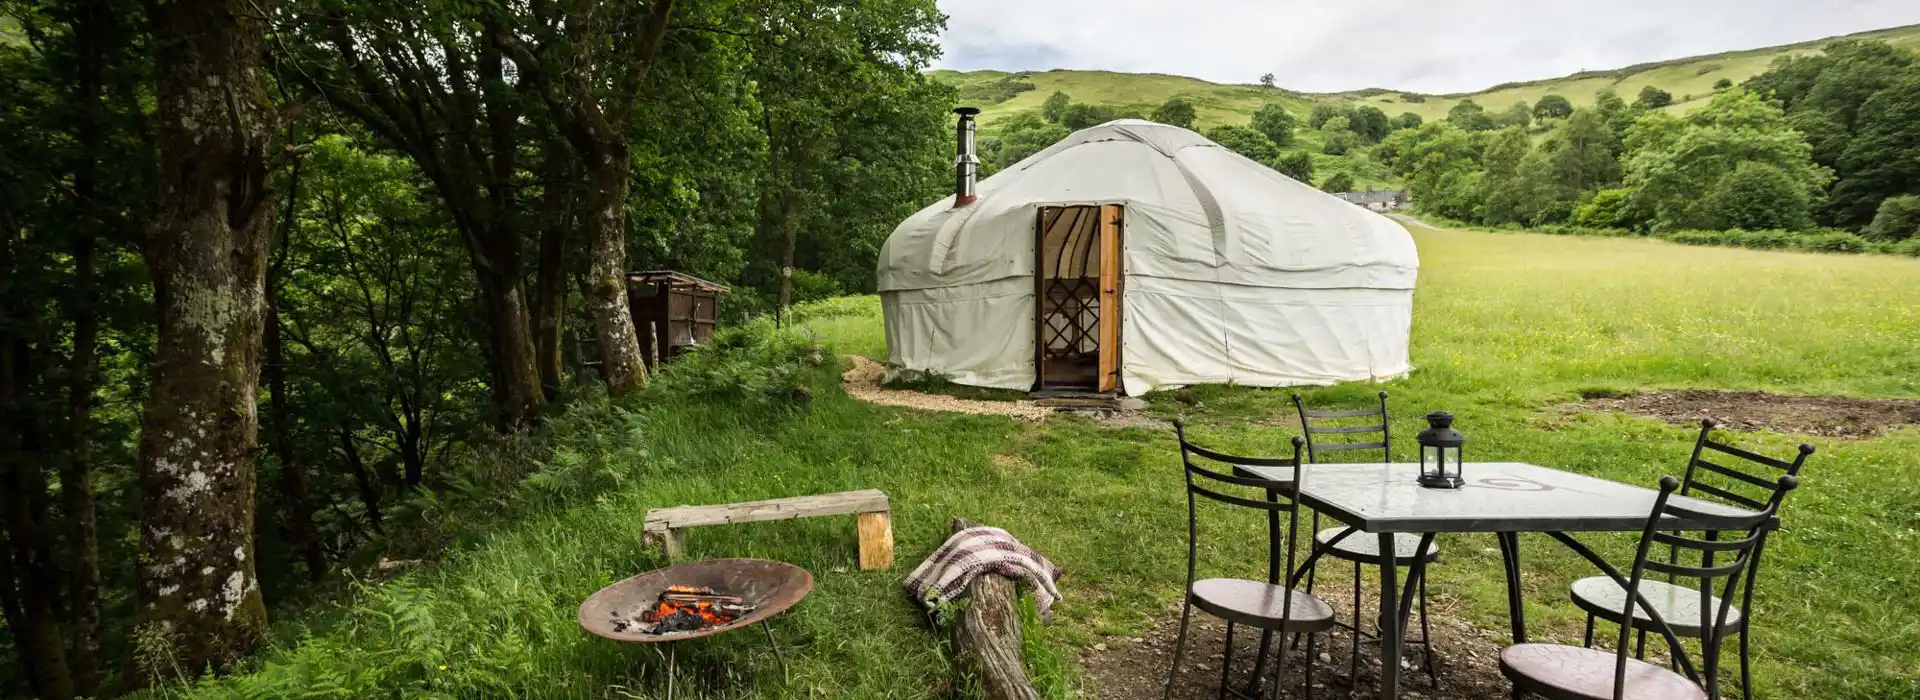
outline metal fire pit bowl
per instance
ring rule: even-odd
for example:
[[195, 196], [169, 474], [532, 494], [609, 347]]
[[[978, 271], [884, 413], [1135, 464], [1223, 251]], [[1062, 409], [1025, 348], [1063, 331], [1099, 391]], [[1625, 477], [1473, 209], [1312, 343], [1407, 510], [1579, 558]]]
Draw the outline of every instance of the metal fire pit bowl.
[[[579, 608], [577, 620], [585, 630], [601, 637], [626, 642], [654, 643], [673, 642], [710, 636], [761, 623], [786, 610], [806, 596], [814, 585], [812, 574], [800, 567], [789, 563], [755, 559], [719, 559], [679, 564], [648, 572], [614, 583], [586, 599]], [[659, 595], [671, 585], [708, 587], [718, 592], [741, 596], [746, 603], [757, 606], [755, 610], [728, 623], [687, 631], [652, 635], [635, 631], [615, 632], [611, 619], [615, 613], [628, 617], [657, 603]]]

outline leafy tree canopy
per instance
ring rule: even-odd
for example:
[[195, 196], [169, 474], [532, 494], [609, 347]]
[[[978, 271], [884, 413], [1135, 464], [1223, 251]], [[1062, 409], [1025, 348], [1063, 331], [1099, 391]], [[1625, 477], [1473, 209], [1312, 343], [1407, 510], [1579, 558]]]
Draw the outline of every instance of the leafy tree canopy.
[[1160, 123], [1191, 129], [1196, 118], [1196, 112], [1192, 105], [1184, 99], [1174, 98], [1164, 103], [1153, 112], [1151, 120]]
[[[1653, 214], [1652, 224], [1659, 229], [1710, 228], [1716, 219], [1706, 193], [1745, 162], [1768, 164], [1779, 170], [1807, 202], [1813, 203], [1833, 176], [1830, 170], [1813, 162], [1809, 145], [1790, 125], [1781, 108], [1744, 89], [1719, 93], [1706, 107], [1680, 118], [1662, 111], [1648, 112], [1637, 119], [1626, 135], [1625, 182], [1638, 190], [1634, 200]], [[1748, 174], [1756, 182], [1760, 176]]]
[[1304, 150], [1297, 150], [1276, 159], [1271, 163], [1270, 167], [1299, 182], [1312, 184], [1314, 169], [1311, 154]]
[[1253, 114], [1251, 122], [1252, 127], [1266, 136], [1277, 145], [1288, 145], [1292, 143], [1294, 129], [1296, 125], [1295, 117], [1282, 106], [1275, 104], [1268, 104], [1263, 106]]
[[1250, 159], [1263, 163], [1271, 162], [1278, 156], [1279, 150], [1272, 140], [1250, 126], [1227, 125], [1213, 128], [1206, 132], [1206, 137], [1216, 143]]
[[1647, 85], [1640, 90], [1634, 104], [1638, 108], [1651, 110], [1661, 108], [1672, 104], [1672, 95], [1666, 91], [1655, 86]]
[[1071, 103], [1071, 97], [1062, 91], [1057, 91], [1048, 97], [1042, 106], [1042, 116], [1047, 123], [1060, 123], [1068, 107]]
[[1541, 97], [1535, 104], [1533, 108], [1533, 116], [1537, 119], [1543, 119], [1565, 118], [1571, 115], [1574, 109], [1570, 101], [1564, 96], [1557, 94], [1548, 94]]
[[1446, 120], [1455, 127], [1465, 131], [1492, 131], [1497, 126], [1494, 120], [1487, 115], [1482, 107], [1470, 99], [1464, 99], [1451, 107]]

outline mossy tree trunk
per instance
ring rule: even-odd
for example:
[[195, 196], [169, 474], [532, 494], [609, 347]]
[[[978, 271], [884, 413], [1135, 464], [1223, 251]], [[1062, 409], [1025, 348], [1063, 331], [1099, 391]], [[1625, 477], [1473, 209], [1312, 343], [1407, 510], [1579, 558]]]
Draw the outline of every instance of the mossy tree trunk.
[[[256, 575], [253, 542], [257, 395], [265, 308], [265, 280], [273, 207], [267, 179], [274, 160], [269, 146], [277, 121], [266, 90], [264, 34], [272, 0], [162, 0], [152, 14], [162, 183], [157, 217], [142, 250], [155, 288], [157, 329], [151, 386], [143, 417], [138, 464], [142, 523], [137, 595], [143, 638], [165, 638], [173, 667], [188, 673], [225, 669], [261, 642], [267, 618]], [[150, 683], [154, 678], [136, 664], [135, 673]]]
[[534, 3], [530, 22], [498, 14], [489, 18], [489, 39], [512, 61], [529, 86], [539, 92], [558, 128], [581, 161], [588, 182], [584, 210], [589, 218], [587, 277], [584, 286], [584, 306], [596, 336], [603, 375], [612, 394], [619, 395], [645, 386], [648, 377], [628, 301], [626, 274], [626, 206], [631, 174], [630, 126], [647, 70], [664, 45], [675, 0], [653, 0], [649, 5], [603, 0], [575, 0], [561, 13], [550, 13], [544, 4]]

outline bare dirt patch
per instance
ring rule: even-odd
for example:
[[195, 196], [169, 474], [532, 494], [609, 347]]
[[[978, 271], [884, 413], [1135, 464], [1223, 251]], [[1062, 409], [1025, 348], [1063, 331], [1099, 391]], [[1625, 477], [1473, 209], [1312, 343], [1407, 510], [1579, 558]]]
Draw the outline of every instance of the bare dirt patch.
[[1676, 424], [1696, 424], [1704, 418], [1713, 418], [1728, 428], [1738, 430], [1768, 430], [1781, 433], [1848, 438], [1870, 437], [1890, 427], [1920, 423], [1920, 400], [1778, 395], [1765, 392], [1744, 392], [1697, 390], [1679, 390], [1641, 393], [1620, 397], [1590, 398], [1577, 405], [1586, 410], [1621, 412], [1650, 417]]
[[[1506, 637], [1461, 621], [1450, 615], [1451, 603], [1438, 596], [1430, 601], [1439, 687], [1436, 691], [1424, 671], [1418, 647], [1410, 644], [1402, 662], [1400, 697], [1412, 699], [1477, 700], [1507, 697], [1512, 687], [1498, 671], [1498, 655]], [[1082, 652], [1079, 661], [1091, 681], [1094, 696], [1102, 700], [1130, 700], [1160, 696], [1166, 683], [1178, 630], [1179, 607], [1172, 606], [1143, 637], [1109, 637]], [[1345, 631], [1335, 630], [1318, 639], [1314, 672], [1315, 698], [1376, 697], [1379, 691], [1379, 656], [1377, 644], [1362, 642], [1357, 674], [1348, 676], [1351, 638]], [[1173, 698], [1213, 698], [1221, 684], [1225, 623], [1196, 610], [1187, 642], [1186, 658], [1174, 686]], [[1259, 634], [1238, 627], [1234, 635], [1234, 652], [1228, 683], [1243, 689], [1252, 672], [1259, 641]], [[1303, 698], [1302, 675], [1306, 656], [1304, 644], [1287, 654], [1280, 697]], [[1323, 596], [1345, 618], [1352, 602], [1335, 590], [1326, 590]], [[1272, 681], [1271, 660], [1265, 678]]]
[[1004, 415], [1032, 422], [1042, 422], [1052, 411], [1028, 401], [991, 401], [968, 399], [885, 387], [880, 384], [887, 372], [883, 365], [863, 356], [849, 354], [854, 366], [842, 374], [844, 390], [855, 398], [875, 404], [938, 411], [993, 415]]

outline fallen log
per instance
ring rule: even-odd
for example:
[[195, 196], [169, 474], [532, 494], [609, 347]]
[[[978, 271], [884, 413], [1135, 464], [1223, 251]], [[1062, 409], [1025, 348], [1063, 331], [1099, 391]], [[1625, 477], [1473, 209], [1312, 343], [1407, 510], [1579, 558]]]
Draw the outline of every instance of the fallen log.
[[[980, 574], [969, 584], [966, 602], [954, 626], [954, 641], [961, 668], [978, 683], [981, 698], [985, 700], [1037, 700], [1038, 696], [1024, 668], [1018, 593], [1015, 581], [996, 574]], [[978, 525], [957, 516], [951, 523], [953, 533]]]

